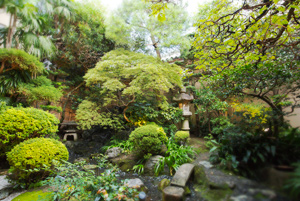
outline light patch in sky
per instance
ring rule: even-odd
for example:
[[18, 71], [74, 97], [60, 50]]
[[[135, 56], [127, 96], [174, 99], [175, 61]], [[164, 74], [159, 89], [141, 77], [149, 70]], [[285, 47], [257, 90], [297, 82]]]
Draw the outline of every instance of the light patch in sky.
[[[183, 2], [187, 2], [188, 4], [188, 5], [187, 9], [188, 13], [192, 15], [196, 13], [198, 9], [198, 5], [201, 4], [211, 1], [209, 0], [183, 0]], [[101, 0], [101, 3], [106, 7], [108, 11], [112, 11], [118, 8], [121, 4], [123, 0]]]

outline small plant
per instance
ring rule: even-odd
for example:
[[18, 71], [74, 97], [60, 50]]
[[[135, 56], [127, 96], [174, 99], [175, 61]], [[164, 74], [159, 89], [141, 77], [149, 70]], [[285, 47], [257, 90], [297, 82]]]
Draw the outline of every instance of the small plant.
[[171, 137], [168, 141], [166, 145], [168, 150], [166, 153], [166, 156], [160, 159], [159, 163], [156, 164], [155, 169], [155, 174], [158, 175], [164, 170], [165, 163], [169, 168], [170, 174], [172, 175], [175, 173], [179, 166], [185, 163], [191, 162], [193, 157], [194, 157], [195, 153], [192, 147], [188, 146], [179, 145], [175, 142], [173, 137]]
[[[138, 193], [136, 189], [129, 188], [124, 185], [124, 181], [117, 180], [118, 174], [117, 176], [118, 168], [113, 168], [109, 169], [100, 174], [95, 176], [95, 170], [84, 170], [85, 163], [73, 164], [65, 162], [65, 164], [57, 168], [57, 175], [51, 176], [42, 184], [52, 186], [57, 190], [53, 192], [53, 200], [79, 200], [81, 201], [96, 200], [94, 201], [105, 200], [117, 201], [122, 200], [138, 200]], [[96, 169], [104, 167], [105, 163], [98, 164]]]
[[123, 149], [123, 152], [129, 152], [133, 150], [134, 146], [133, 142], [132, 142], [128, 140], [121, 141], [114, 139], [109, 142], [109, 144], [112, 144], [108, 146], [104, 146], [103, 145], [102, 150], [105, 151], [111, 148], [115, 147], [119, 147]]
[[43, 179], [44, 179], [53, 171], [53, 167], [57, 165], [64, 160], [68, 160], [69, 154], [67, 149], [64, 144], [56, 140], [48, 138], [34, 138], [23, 142], [15, 146], [11, 151], [7, 153], [7, 158], [11, 167], [10, 171], [12, 175], [11, 179], [23, 188], [27, 187], [31, 184], [38, 182]]
[[287, 190], [288, 190], [291, 196], [291, 197], [296, 198], [295, 200], [300, 198], [300, 163], [296, 163], [298, 164], [295, 164], [296, 168], [295, 172], [293, 173], [291, 179], [288, 180], [286, 185], [283, 187]]
[[134, 149], [140, 152], [141, 153], [145, 154], [149, 153], [156, 154], [160, 152], [162, 144], [166, 143], [168, 139], [162, 127], [160, 127], [155, 124], [150, 124], [148, 125], [142, 126], [134, 130], [130, 135], [130, 136], [129, 140], [133, 142], [134, 146]]
[[219, 144], [214, 138], [211, 133], [210, 135], [209, 133], [209, 135], [204, 137], [205, 141], [206, 139], [205, 146], [210, 149], [210, 152], [214, 151], [217, 147]]
[[177, 131], [175, 134], [175, 140], [176, 142], [181, 144], [185, 144], [190, 136], [189, 133], [190, 132], [184, 131]]
[[139, 174], [143, 174], [144, 172], [144, 164], [138, 164], [133, 167], [133, 171]]

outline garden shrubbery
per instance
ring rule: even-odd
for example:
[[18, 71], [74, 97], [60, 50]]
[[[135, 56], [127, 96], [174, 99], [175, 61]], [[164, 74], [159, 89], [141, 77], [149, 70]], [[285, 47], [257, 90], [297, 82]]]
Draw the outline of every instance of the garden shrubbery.
[[23, 141], [31, 138], [42, 137], [48, 135], [50, 136], [55, 134], [58, 128], [59, 121], [54, 115], [44, 111], [38, 109], [32, 108], [26, 108], [18, 107], [14, 108], [5, 106], [2, 102], [2, 106], [0, 108], [0, 157], [4, 157], [6, 152], [10, 151], [13, 147]]
[[69, 154], [67, 149], [64, 144], [54, 139], [46, 138], [33, 138], [25, 141], [15, 146], [11, 151], [7, 153], [7, 159], [10, 165], [10, 170], [12, 173], [12, 180], [19, 184], [23, 187], [26, 187], [32, 183], [35, 183], [49, 176], [55, 165], [59, 164], [59, 162], [63, 160], [65, 161], [69, 159]]
[[175, 134], [175, 141], [178, 143], [185, 143], [188, 139], [190, 137], [189, 132], [185, 131], [177, 131]]
[[168, 139], [162, 127], [160, 127], [155, 124], [149, 124], [135, 129], [130, 135], [129, 140], [133, 142], [135, 145], [135, 149], [145, 154], [149, 153], [154, 154], [159, 154], [161, 150], [161, 146], [166, 143]]

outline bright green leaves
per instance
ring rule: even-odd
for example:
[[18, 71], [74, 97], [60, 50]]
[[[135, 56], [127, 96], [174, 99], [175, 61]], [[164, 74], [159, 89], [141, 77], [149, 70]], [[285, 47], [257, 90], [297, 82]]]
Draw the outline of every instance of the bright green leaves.
[[95, 90], [95, 94], [88, 98], [92, 101], [85, 101], [80, 104], [76, 114], [76, 117], [80, 124], [84, 128], [90, 128], [94, 125], [108, 126], [117, 130], [122, 128], [123, 118], [115, 114], [119, 114], [115, 110], [115, 108], [120, 108], [126, 110], [131, 107], [133, 103], [140, 102], [145, 102], [155, 100], [156, 106], [163, 108], [168, 105], [167, 100], [164, 94], [168, 92], [176, 86], [182, 86], [180, 75], [181, 68], [176, 65], [172, 65], [168, 63], [163, 62], [156, 58], [139, 53], [132, 52], [121, 49], [117, 49], [106, 54], [99, 63], [98, 62], [95, 68], [89, 70], [84, 77], [88, 87], [89, 86]]
[[[292, 16], [299, 16], [299, 1], [290, 2], [288, 6], [284, 7], [282, 3], [271, 3], [253, 8], [248, 5], [244, 5], [244, 7], [236, 8], [228, 1], [216, 1], [208, 8], [205, 7], [201, 9], [208, 10], [210, 14], [204, 13], [205, 17], [200, 16], [196, 26], [198, 27], [195, 39], [194, 46], [197, 51], [196, 56], [199, 60], [197, 65], [202, 69], [216, 69], [233, 68], [240, 65], [249, 64], [266, 61], [272, 59], [275, 54], [276, 47], [292, 46], [300, 40], [299, 34], [296, 34], [299, 26]], [[218, 65], [221, 61], [222, 65]]]

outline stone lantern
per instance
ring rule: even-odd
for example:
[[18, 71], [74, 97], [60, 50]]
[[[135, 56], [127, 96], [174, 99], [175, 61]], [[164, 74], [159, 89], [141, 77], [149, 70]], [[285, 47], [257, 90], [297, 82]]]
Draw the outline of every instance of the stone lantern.
[[190, 130], [189, 123], [189, 118], [192, 114], [189, 109], [189, 103], [194, 99], [193, 95], [190, 95], [186, 93], [186, 87], [183, 87], [181, 90], [181, 92], [179, 96], [173, 98], [173, 100], [179, 103], [179, 108], [183, 110], [183, 113], [184, 121], [183, 121], [181, 130], [185, 131], [189, 131]]

